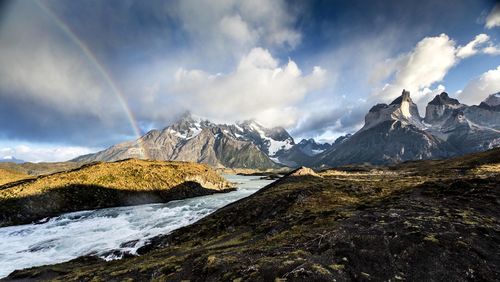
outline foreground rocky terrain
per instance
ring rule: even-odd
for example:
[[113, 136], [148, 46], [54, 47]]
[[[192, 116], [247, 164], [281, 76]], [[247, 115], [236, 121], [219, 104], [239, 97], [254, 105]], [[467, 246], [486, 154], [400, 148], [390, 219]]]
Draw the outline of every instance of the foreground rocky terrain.
[[96, 163], [83, 166], [73, 170], [11, 182], [0, 186], [0, 226], [28, 223], [37, 220], [69, 212], [90, 209], [170, 201], [220, 192], [232, 191], [231, 184], [209, 167], [201, 164], [178, 162], [168, 162], [137, 160], [130, 159], [111, 163]]
[[62, 264], [15, 271], [4, 281], [34, 281], [43, 280], [66, 281], [324, 281], [498, 281], [500, 277], [500, 148], [451, 160], [411, 162], [389, 167], [350, 167], [346, 170], [334, 169], [317, 172], [304, 168], [293, 172], [249, 197], [229, 205], [191, 225], [154, 239], [151, 244], [140, 249], [141, 256], [106, 262], [94, 257], [84, 257]]

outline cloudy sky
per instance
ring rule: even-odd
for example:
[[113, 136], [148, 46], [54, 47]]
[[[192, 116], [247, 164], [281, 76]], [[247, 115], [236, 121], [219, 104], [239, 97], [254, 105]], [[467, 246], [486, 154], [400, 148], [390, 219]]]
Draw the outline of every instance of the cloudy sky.
[[221, 122], [230, 122], [253, 118], [268, 126], [284, 126], [296, 139], [311, 137], [330, 142], [340, 135], [354, 132], [361, 127], [366, 111], [376, 103], [389, 102], [400, 94], [403, 88], [408, 89], [423, 114], [427, 102], [443, 90], [467, 104], [477, 104], [489, 94], [500, 91], [500, 6], [494, 1], [471, 0], [435, 1], [366, 1], [204, 0], [138, 1], [130, 0], [28, 0], [24, 1], [0, 1], [0, 158], [11, 155], [29, 161], [61, 161], [131, 139], [151, 129], [165, 127], [185, 111]]

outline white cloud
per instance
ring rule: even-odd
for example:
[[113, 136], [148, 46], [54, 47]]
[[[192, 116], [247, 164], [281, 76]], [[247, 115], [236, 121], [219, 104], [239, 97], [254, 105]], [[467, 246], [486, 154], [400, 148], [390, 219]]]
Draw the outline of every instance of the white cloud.
[[176, 74], [174, 86], [169, 90], [185, 108], [204, 116], [216, 119], [233, 121], [254, 118], [266, 125], [274, 125], [291, 126], [296, 122], [299, 112], [295, 106], [304, 99], [307, 94], [323, 86], [325, 79], [325, 70], [315, 66], [310, 74], [304, 75], [295, 62], [291, 60], [282, 65], [266, 50], [261, 48], [254, 48], [246, 55], [241, 58], [239, 64], [233, 72], [228, 74], [211, 74], [201, 70], [191, 70], [179, 69]]
[[[386, 66], [383, 77], [387, 77], [394, 76], [391, 81], [385, 83], [380, 89], [375, 91], [375, 95], [370, 98], [375, 99], [389, 101], [395, 98], [401, 94], [402, 89], [410, 90], [413, 99], [422, 111], [430, 99], [440, 92], [444, 90], [444, 86], [440, 85], [435, 89], [431, 89], [432, 86], [442, 81], [450, 69], [456, 65], [463, 59], [481, 53], [487, 53], [495, 56], [496, 51], [495, 47], [491, 45], [490, 38], [487, 34], [479, 34], [471, 41], [464, 46], [460, 46], [456, 47], [456, 42], [444, 34], [434, 37], [427, 37], [421, 40], [411, 52], [394, 58], [388, 59], [383, 66]], [[481, 47], [486, 44], [490, 44], [487, 47]], [[379, 78], [383, 76], [378, 75]]]
[[241, 45], [252, 44], [255, 42], [258, 36], [255, 30], [251, 30], [248, 26], [247, 23], [242, 20], [241, 16], [237, 14], [237, 15], [223, 17], [219, 23], [221, 32], [226, 36], [235, 42], [241, 44]]
[[[437, 36], [423, 38], [410, 52], [399, 54], [393, 52], [398, 46], [398, 42], [405, 32], [384, 32], [384, 37], [364, 38], [353, 45], [345, 45], [345, 49], [331, 57], [323, 57], [319, 59], [328, 70], [329, 74], [338, 73], [345, 77], [349, 71], [356, 70], [351, 76], [356, 83], [348, 82], [342, 77], [338, 78], [343, 81], [342, 85], [351, 84], [343, 89], [338, 88], [329, 90], [329, 96], [322, 100], [322, 104], [313, 104], [309, 113], [303, 115], [303, 119], [293, 131], [301, 136], [310, 136], [319, 132], [328, 132], [324, 134], [334, 132], [354, 132], [363, 125], [363, 118], [370, 107], [378, 103], [388, 103], [400, 95], [403, 89], [410, 90], [412, 98], [418, 106], [422, 116], [425, 112], [425, 106], [436, 95], [446, 90], [444, 80], [449, 71], [458, 64], [463, 58], [490, 52], [492, 43], [486, 34], [480, 34], [462, 46], [458, 47], [455, 41], [445, 34]], [[355, 101], [356, 93], [367, 93], [373, 93], [367, 99]], [[361, 89], [365, 84], [362, 78], [367, 78], [370, 89]], [[349, 93], [348, 99], [344, 100], [341, 96], [342, 92]], [[339, 69], [344, 63], [347, 67]]]
[[483, 101], [488, 95], [496, 93], [500, 91], [500, 65], [495, 69], [489, 70], [478, 77], [470, 81], [462, 91], [457, 95], [460, 101], [466, 104], [472, 105], [476, 105]]
[[81, 155], [92, 153], [98, 151], [98, 148], [93, 148], [74, 146], [41, 145], [37, 144], [26, 143], [24, 144], [17, 144], [13, 145], [11, 144], [0, 146], [0, 160], [8, 156], [12, 156], [18, 159], [31, 162], [52, 162], [67, 161]]
[[495, 56], [496, 55], [500, 55], [500, 47], [495, 45], [491, 42], [490, 37], [486, 34], [479, 34], [470, 42], [464, 46], [459, 46], [457, 49], [457, 54], [456, 54], [458, 58], [463, 59], [477, 54], [482, 53]]
[[500, 26], [500, 4], [496, 4], [492, 10], [489, 14], [486, 19], [485, 27], [489, 29]]
[[294, 47], [301, 41], [301, 35], [294, 27], [295, 17], [288, 9], [284, 0], [271, 1], [263, 0], [247, 0], [243, 1], [233, 0], [214, 1], [210, 0], [180, 0], [169, 5], [169, 12], [173, 18], [178, 19], [184, 30], [188, 32], [191, 39], [202, 48], [204, 52], [220, 55], [232, 54], [237, 57], [246, 52], [255, 46], [264, 46], [268, 48], [279, 47]]
[[486, 47], [483, 50], [483, 51], [485, 54], [494, 55], [500, 55], [500, 47], [498, 46], [491, 45]]
[[[19, 3], [12, 5], [13, 13], [8, 13], [0, 28], [1, 39], [0, 52], [0, 93], [0, 98], [4, 95], [15, 95], [23, 101], [51, 107], [56, 111], [74, 115], [79, 113], [96, 116], [104, 120], [117, 110], [110, 107], [112, 101], [115, 97], [109, 95], [111, 91], [88, 58], [75, 42], [70, 40], [69, 36], [63, 32], [49, 14], [43, 13], [41, 9], [32, 3]], [[32, 20], [27, 23], [23, 17], [28, 17]]]
[[456, 54], [455, 42], [449, 38], [446, 34], [442, 34], [436, 37], [427, 37], [421, 40], [411, 52], [400, 56], [394, 59], [398, 63], [391, 63], [392, 70], [391, 74], [394, 74], [394, 79], [389, 83], [384, 85], [376, 94], [372, 99], [390, 101], [401, 94], [402, 89], [410, 90], [413, 100], [422, 105], [426, 102], [427, 94], [434, 92], [429, 89], [433, 84], [442, 80], [450, 69], [458, 62], [458, 58]]
[[470, 42], [464, 46], [462, 46], [458, 47], [457, 52], [457, 57], [462, 58], [470, 57], [471, 56], [476, 54], [480, 51], [477, 47], [482, 45], [490, 40], [489, 36], [485, 34], [479, 34]]
[[431, 37], [425, 38], [419, 42], [413, 52], [409, 54], [401, 69], [397, 71], [396, 80], [396, 84], [403, 85], [408, 85], [408, 87], [420, 89], [424, 87], [428, 87], [437, 81], [441, 81], [444, 77], [449, 69], [456, 63], [454, 41], [450, 39], [447, 35], [442, 34], [437, 37]]

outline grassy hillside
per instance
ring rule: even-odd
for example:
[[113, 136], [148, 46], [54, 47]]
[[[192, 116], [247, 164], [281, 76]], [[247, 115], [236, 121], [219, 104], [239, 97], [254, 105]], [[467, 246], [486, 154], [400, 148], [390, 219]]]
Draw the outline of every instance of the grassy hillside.
[[0, 185], [3, 185], [10, 182], [18, 181], [24, 179], [31, 178], [31, 176], [27, 174], [20, 172], [8, 169], [4, 169], [0, 168]]
[[432, 161], [405, 163], [399, 166], [370, 169], [328, 170], [315, 173], [304, 168], [281, 179], [251, 196], [223, 208], [196, 223], [155, 239], [152, 244], [139, 250], [141, 256], [108, 262], [90, 257], [81, 258], [65, 263], [13, 272], [8, 279], [24, 281], [50, 279], [57, 281], [177, 281], [183, 280], [204, 281], [403, 281], [500, 281], [500, 258], [498, 246], [500, 239], [500, 148], [486, 152], [446, 161]]
[[231, 186], [227, 181], [206, 165], [182, 162], [171, 162], [136, 160], [132, 159], [118, 162], [89, 164], [77, 169], [6, 184], [0, 187], [0, 225], [19, 224], [65, 212], [116, 206], [168, 201], [170, 200], [209, 194], [225, 190]]
[[8, 163], [0, 163], [0, 169], [6, 169], [34, 176], [36, 176], [55, 173], [77, 168], [84, 164], [83, 163], [75, 162], [59, 162], [47, 163], [43, 162], [39, 163], [32, 163], [28, 162], [19, 164], [6, 162]]

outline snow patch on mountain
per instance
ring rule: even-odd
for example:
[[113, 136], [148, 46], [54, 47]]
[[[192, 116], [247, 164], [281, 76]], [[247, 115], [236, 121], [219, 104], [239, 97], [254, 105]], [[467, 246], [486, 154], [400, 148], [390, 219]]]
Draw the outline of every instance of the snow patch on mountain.
[[269, 146], [268, 151], [269, 156], [275, 156], [277, 152], [278, 152], [281, 150], [286, 150], [290, 149], [293, 145], [293, 140], [289, 140], [289, 139], [282, 141], [277, 141], [272, 139], [268, 137], [265, 137], [263, 138], [269, 142]]
[[325, 149], [312, 149], [311, 152], [313, 155], [316, 155], [321, 153], [325, 151]]

